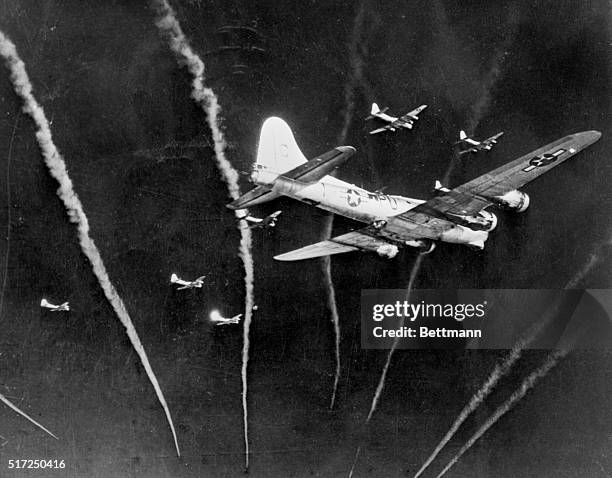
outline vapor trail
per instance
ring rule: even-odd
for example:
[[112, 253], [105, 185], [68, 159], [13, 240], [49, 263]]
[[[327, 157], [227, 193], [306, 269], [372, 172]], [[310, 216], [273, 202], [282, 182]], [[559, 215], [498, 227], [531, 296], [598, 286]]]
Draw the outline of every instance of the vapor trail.
[[149, 379], [154, 387], [158, 399], [163, 408], [172, 432], [177, 453], [180, 457], [180, 452], [176, 434], [168, 406], [141, 342], [123, 302], [111, 282], [97, 247], [89, 234], [89, 224], [80, 200], [74, 190], [72, 182], [68, 174], [64, 160], [53, 142], [49, 123], [42, 108], [32, 94], [32, 85], [26, 71], [25, 66], [18, 54], [15, 45], [0, 31], [0, 54], [3, 58], [7, 67], [10, 71], [10, 77], [16, 93], [24, 102], [23, 111], [32, 117], [37, 127], [36, 136], [44, 161], [51, 174], [59, 183], [58, 196], [63, 202], [70, 220], [77, 225], [78, 237], [81, 248], [91, 264], [94, 274], [103, 290], [106, 297], [123, 325], [130, 340], [140, 359]]
[[361, 449], [361, 445], [358, 447], [349, 473], [348, 478], [352, 478], [355, 467], [356, 466], [359, 455]]
[[[356, 16], [349, 46], [349, 58], [352, 73], [350, 79], [345, 85], [344, 93], [345, 109], [342, 128], [337, 140], [338, 144], [342, 145], [346, 140], [351, 122], [354, 114], [355, 106], [354, 92], [356, 83], [362, 79], [364, 62], [358, 52], [358, 45], [360, 41], [364, 20], [365, 1], [361, 0]], [[341, 332], [336, 300], [335, 288], [333, 282], [331, 270], [331, 256], [324, 256], [322, 260], [323, 280], [325, 289], [327, 293], [327, 302], [334, 330], [335, 360], [335, 375], [329, 409], [333, 409], [335, 402], [341, 371], [341, 361], [340, 352]], [[329, 214], [325, 219], [322, 234], [322, 240], [327, 240], [331, 237], [333, 228], [333, 214]]]
[[7, 218], [6, 241], [6, 246], [3, 277], [0, 295], [0, 317], [3, 310], [5, 292], [8, 278], [8, 270], [10, 254], [11, 232], [12, 212], [11, 201], [11, 187], [10, 170], [14, 140], [17, 127], [20, 116], [17, 116], [12, 131], [7, 158], [6, 176], [5, 174], [7, 193]]
[[[505, 59], [509, 49], [515, 38], [518, 30], [519, 18], [519, 7], [513, 3], [509, 7], [509, 17], [507, 23], [509, 30], [506, 36], [499, 47], [495, 51], [489, 69], [485, 75], [480, 87], [480, 91], [477, 99], [472, 107], [470, 116], [467, 122], [467, 128], [468, 134], [474, 134], [482, 119], [487, 113], [490, 107], [492, 92], [499, 79], [502, 72], [503, 63]], [[442, 182], [446, 185], [456, 164], [459, 160], [459, 156], [456, 151], [451, 161], [451, 163], [444, 176]]]
[[508, 28], [508, 32], [501, 44], [496, 50], [489, 71], [487, 72], [481, 85], [480, 95], [472, 108], [472, 114], [468, 122], [468, 127], [472, 134], [482, 119], [487, 113], [489, 109], [491, 101], [491, 93], [499, 78], [502, 71], [503, 62], [508, 52], [509, 48], [514, 41], [518, 28], [520, 16], [520, 11], [518, 6], [514, 3], [508, 6], [509, 11], [509, 15], [507, 23]]
[[[233, 199], [237, 199], [240, 195], [238, 180], [240, 176], [225, 156], [226, 143], [224, 135], [219, 126], [219, 116], [220, 108], [217, 97], [213, 90], [204, 84], [204, 63], [191, 47], [176, 17], [176, 13], [166, 0], [155, 0], [151, 3], [158, 13], [156, 24], [168, 39], [170, 48], [175, 54], [180, 64], [185, 64], [192, 76], [192, 91], [191, 96], [206, 114], [207, 122], [212, 134], [217, 167], [227, 185], [229, 196]], [[249, 463], [248, 417], [247, 400], [247, 373], [249, 357], [250, 339], [249, 334], [254, 303], [254, 265], [251, 251], [252, 247], [252, 241], [251, 230], [240, 220], [239, 229], [241, 237], [239, 249], [239, 254], [245, 270], [245, 310], [243, 326], [243, 342], [241, 375], [242, 379], [242, 397], [245, 452], [245, 466], [248, 471]], [[236, 210], [235, 214], [238, 219], [243, 219], [244, 211]]]
[[[370, 411], [366, 420], [367, 425], [376, 409], [379, 399], [383, 390], [387, 374], [392, 358], [400, 339], [396, 337], [390, 350], [373, 399]], [[410, 297], [416, 278], [421, 266], [424, 255], [424, 253], [420, 253], [412, 268], [410, 278], [407, 287], [407, 293], [406, 300], [409, 301]], [[404, 318], [401, 319], [400, 328], [404, 326]]]
[[54, 434], [42, 425], [36, 421], [28, 415], [7, 399], [4, 395], [0, 394], [0, 401], [1, 401], [10, 408], [25, 418], [45, 432], [57, 440], [60, 439]]
[[[329, 408], [333, 409], [335, 402], [336, 394], [341, 372], [340, 343], [341, 337], [341, 333], [334, 286], [331, 273], [331, 256], [324, 256], [322, 259], [324, 285], [327, 292], [327, 301], [334, 329], [335, 349], [335, 374], [331, 399]], [[324, 234], [329, 238], [332, 232], [327, 232], [333, 225], [333, 216], [326, 217]]]
[[554, 366], [570, 352], [569, 348], [551, 353], [544, 364], [528, 376], [517, 390], [511, 395], [509, 399], [500, 406], [494, 413], [477, 431], [460, 450], [441, 472], [435, 478], [441, 478], [483, 435], [505, 414], [512, 409], [541, 378], [545, 377]]
[[[425, 462], [413, 477], [418, 478], [431, 464], [441, 451], [453, 437], [461, 426], [467, 419], [491, 393], [501, 378], [508, 374], [514, 365], [521, 357], [524, 349], [530, 345], [550, 322], [559, 312], [563, 301], [558, 301], [546, 312], [544, 316], [528, 329], [527, 333], [522, 336], [513, 347], [508, 355], [501, 363], [497, 363], [488, 378], [478, 391], [474, 394], [468, 403], [462, 410], [449, 430]], [[564, 289], [572, 289], [580, 282], [598, 261], [597, 255], [593, 252], [584, 267], [565, 285]], [[601, 245], [596, 249], [600, 249]]]
[[[376, 390], [374, 395], [369, 413], [365, 422], [366, 427], [368, 425], [377, 407], [378, 402], [384, 388], [387, 373], [389, 369], [392, 357], [400, 339], [396, 337], [389, 352]], [[406, 300], [409, 301], [412, 290], [424, 256], [424, 253], [420, 253], [412, 268], [409, 280], [407, 287]], [[353, 473], [356, 466], [361, 448], [359, 444], [348, 477], [352, 478]], [[400, 327], [404, 326], [405, 319], [403, 317], [400, 323]]]

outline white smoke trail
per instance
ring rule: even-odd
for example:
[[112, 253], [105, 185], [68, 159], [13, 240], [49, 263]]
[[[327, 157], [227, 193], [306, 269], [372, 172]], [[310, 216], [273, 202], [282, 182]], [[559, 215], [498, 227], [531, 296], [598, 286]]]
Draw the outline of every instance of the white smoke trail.
[[[226, 183], [230, 197], [235, 200], [240, 196], [240, 192], [238, 183], [239, 175], [225, 156], [226, 143], [224, 135], [219, 126], [219, 114], [220, 108], [217, 97], [212, 89], [204, 85], [204, 64], [200, 57], [193, 51], [176, 17], [176, 13], [166, 0], [154, 0], [152, 4], [158, 15], [156, 24], [168, 39], [171, 49], [177, 57], [180, 63], [184, 63], [193, 77], [192, 84], [192, 96], [198, 105], [202, 108], [206, 115], [208, 125], [212, 133], [217, 167]], [[245, 466], [248, 471], [249, 463], [248, 419], [247, 398], [247, 374], [250, 344], [250, 328], [254, 303], [254, 265], [251, 251], [252, 247], [252, 241], [251, 230], [240, 221], [239, 229], [241, 237], [239, 249], [239, 254], [245, 270], [245, 319], [243, 323], [243, 343], [241, 376], [242, 380], [242, 398], [245, 453]], [[235, 211], [237, 219], [243, 219], [244, 211]]]
[[[387, 358], [372, 401], [370, 410], [365, 423], [366, 427], [368, 425], [377, 407], [377, 405], [385, 385], [386, 377], [395, 350], [399, 342], [399, 338], [395, 338], [391, 348], [388, 353]], [[406, 296], [406, 300], [409, 301], [411, 292], [414, 286], [414, 283], [421, 266], [422, 261], [425, 254], [424, 253], [420, 253], [412, 268], [408, 284], [406, 288], [407, 292]], [[357, 463], [359, 455], [361, 449], [361, 445], [359, 445], [348, 476], [351, 478]], [[404, 318], [401, 319], [400, 327], [404, 327]]]
[[479, 96], [472, 108], [472, 114], [468, 124], [469, 131], [473, 133], [482, 119], [487, 113], [490, 107], [492, 91], [496, 84], [502, 71], [503, 62], [512, 43], [513, 43], [517, 33], [520, 17], [520, 7], [513, 3], [508, 6], [509, 14], [507, 21], [507, 25], [508, 31], [500, 46], [496, 50], [490, 67], [481, 84], [481, 88]]
[[4, 265], [4, 270], [2, 284], [0, 294], [0, 318], [3, 311], [5, 293], [7, 284], [10, 253], [11, 239], [12, 206], [11, 203], [11, 182], [10, 171], [13, 147], [15, 135], [20, 115], [16, 118], [13, 128], [9, 144], [9, 148], [7, 158], [6, 177], [7, 196], [7, 218], [6, 241], [6, 247]]
[[348, 478], [352, 478], [357, 461], [360, 453], [361, 448], [361, 444], [360, 446], [358, 446], [354, 459], [349, 473]]
[[[563, 302], [559, 301], [537, 322], [519, 340], [513, 347], [508, 355], [502, 362], [495, 365], [494, 369], [481, 387], [472, 397], [468, 403], [462, 410], [451, 427], [413, 478], [418, 478], [431, 464], [441, 451], [453, 437], [460, 427], [490, 394], [496, 386], [500, 379], [507, 375], [517, 361], [521, 358], [523, 350], [531, 344], [541, 332], [559, 312]], [[580, 271], [565, 285], [564, 289], [572, 289], [583, 279], [598, 261], [597, 254], [593, 253]], [[600, 250], [602, 244], [595, 249]]]
[[[340, 348], [341, 332], [335, 294], [335, 290], [331, 274], [331, 256], [324, 256], [322, 260], [324, 280], [324, 286], [327, 292], [327, 300], [334, 329], [335, 349], [335, 374], [331, 399], [329, 408], [333, 409], [335, 402], [339, 380], [341, 373], [341, 365]], [[330, 220], [327, 220], [325, 225], [330, 228], [333, 224], [332, 216], [329, 216]], [[330, 232], [327, 237], [331, 236]]]
[[73, 187], [72, 182], [67, 172], [65, 162], [53, 142], [49, 123], [42, 108], [32, 94], [32, 87], [23, 62], [18, 55], [15, 45], [0, 31], [0, 54], [4, 59], [6, 65], [10, 72], [10, 77], [16, 93], [24, 102], [23, 111], [31, 116], [37, 127], [36, 136], [43, 158], [51, 174], [59, 182], [58, 196], [63, 202], [70, 220], [77, 225], [79, 243], [85, 255], [91, 263], [93, 271], [109, 302], [123, 325], [130, 340], [140, 359], [149, 379], [154, 387], [158, 399], [164, 410], [172, 432], [177, 453], [180, 457], [180, 452], [176, 434], [168, 406], [141, 342], [123, 302], [111, 282], [97, 247], [89, 234], [89, 224], [81, 203]]
[[[474, 134], [482, 119], [487, 113], [490, 107], [492, 94], [494, 88], [497, 83], [502, 72], [503, 63], [505, 59], [509, 49], [515, 38], [518, 30], [520, 9], [517, 5], [511, 4], [509, 7], [509, 16], [507, 21], [507, 25], [509, 29], [506, 36], [499, 47], [495, 51], [490, 67], [481, 83], [478, 97], [472, 108], [471, 114], [467, 122], [467, 128], [468, 134]], [[449, 181], [451, 175], [460, 157], [457, 150], [451, 159], [451, 163], [441, 181], [446, 185]], [[443, 9], [442, 5], [437, 6]], [[443, 18], [447, 18], [444, 13]]]
[[[345, 109], [342, 129], [336, 142], [342, 146], [346, 140], [351, 122], [354, 114], [355, 106], [354, 92], [356, 83], [363, 77], [364, 62], [358, 52], [358, 46], [361, 36], [364, 20], [365, 1], [362, 0], [359, 5], [349, 45], [349, 59], [352, 71], [351, 78], [345, 85]], [[323, 256], [322, 263], [324, 286], [327, 292], [327, 302], [334, 330], [335, 358], [335, 374], [329, 409], [333, 409], [335, 402], [341, 371], [341, 361], [340, 352], [341, 332], [335, 292], [331, 270], [331, 256]], [[322, 234], [322, 240], [327, 240], [331, 237], [333, 228], [333, 214], [329, 214], [325, 219]]]
[[[366, 420], [366, 425], [370, 420], [377, 407], [378, 402], [384, 388], [386, 377], [392, 358], [400, 339], [396, 337], [390, 350], [374, 396], [368, 416]], [[421, 266], [424, 255], [424, 253], [420, 253], [413, 266], [407, 287], [407, 293], [406, 300], [409, 301], [410, 297], [416, 278]], [[400, 328], [404, 326], [404, 320], [403, 317], [400, 324]]]
[[6, 398], [6, 397], [0, 394], [0, 401], [1, 401], [13, 410], [25, 418], [45, 432], [57, 440], [60, 439], [54, 434], [42, 425], [29, 416]]
[[534, 371], [524, 380], [519, 388], [511, 395], [509, 399], [500, 406], [494, 413], [477, 431], [466, 443], [441, 472], [436, 477], [440, 478], [448, 472], [461, 457], [465, 453], [504, 415], [514, 407], [539, 380], [546, 376], [551, 369], [570, 352], [569, 348], [551, 353], [544, 364]]

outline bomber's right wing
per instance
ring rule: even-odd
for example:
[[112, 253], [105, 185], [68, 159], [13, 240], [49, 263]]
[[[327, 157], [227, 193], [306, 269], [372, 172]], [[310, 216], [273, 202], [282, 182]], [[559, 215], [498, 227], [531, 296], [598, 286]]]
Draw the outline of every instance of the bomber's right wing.
[[425, 109], [427, 108], [427, 105], [422, 105], [417, 108], [407, 113], [401, 117], [401, 119], [406, 120], [413, 119], [411, 120], [416, 120], [420, 119], [416, 116], [420, 113]]
[[564, 137], [495, 169], [422, 204], [396, 217], [410, 217], [420, 214], [430, 215], [434, 217], [438, 215], [468, 215], [475, 214], [494, 203], [493, 198], [500, 196], [523, 186], [576, 154], [600, 138], [601, 133], [597, 131], [585, 131]]
[[275, 256], [274, 259], [281, 261], [295, 261], [360, 250], [365, 251], [378, 252], [381, 247], [387, 247], [392, 246], [390, 243], [378, 237], [376, 231], [373, 227], [369, 226], [368, 227], [310, 245], [282, 254]]
[[500, 132], [488, 138], [481, 143], [488, 145], [497, 143], [497, 139], [503, 135], [504, 133], [505, 132]]

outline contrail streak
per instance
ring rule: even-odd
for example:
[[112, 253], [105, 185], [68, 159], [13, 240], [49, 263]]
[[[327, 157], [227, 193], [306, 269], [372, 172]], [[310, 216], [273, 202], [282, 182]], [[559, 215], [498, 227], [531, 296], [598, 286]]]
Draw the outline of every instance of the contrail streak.
[[[507, 375], [517, 361], [521, 358], [523, 350], [531, 344], [540, 333], [560, 311], [562, 301], [557, 301], [553, 307], [520, 338], [503, 361], [495, 365], [494, 369], [481, 387], [472, 397], [468, 403], [462, 410], [449, 430], [413, 478], [418, 478], [427, 469], [442, 450], [454, 436], [460, 427], [490, 394], [496, 386], [500, 379]], [[564, 289], [572, 289], [582, 280], [598, 261], [597, 255], [593, 252], [583, 268], [565, 285]]]
[[[377, 407], [378, 402], [384, 388], [387, 373], [389, 369], [394, 352], [399, 342], [399, 338], [396, 337], [389, 352], [376, 390], [372, 401], [370, 410], [365, 423], [366, 427], [368, 425]], [[406, 288], [406, 300], [409, 301], [412, 289], [413, 289], [416, 278], [421, 266], [424, 255], [424, 253], [420, 253], [412, 268], [408, 284]], [[348, 477], [352, 478], [353, 473], [356, 466], [361, 448], [361, 445], [359, 445], [353, 462]], [[403, 317], [399, 326], [403, 328], [405, 319]]]
[[[220, 108], [217, 97], [213, 90], [204, 84], [204, 63], [191, 47], [176, 17], [176, 13], [166, 0], [156, 0], [151, 3], [157, 11], [158, 17], [156, 24], [168, 39], [170, 48], [175, 54], [181, 64], [185, 64], [192, 76], [192, 91], [191, 96], [206, 114], [207, 122], [212, 134], [217, 167], [227, 185], [229, 196], [233, 199], [237, 199], [240, 195], [238, 180], [240, 176], [225, 156], [226, 143], [224, 135], [219, 126], [218, 121]], [[243, 342], [241, 375], [242, 379], [242, 397], [245, 452], [245, 466], [248, 471], [249, 463], [248, 417], [247, 398], [247, 376], [250, 342], [250, 328], [254, 303], [254, 265], [251, 251], [252, 245], [251, 230], [245, 226], [244, 221], [240, 221], [239, 228], [241, 237], [239, 249], [239, 254], [245, 270], [245, 318], [243, 324]], [[236, 210], [235, 214], [238, 219], [244, 219], [244, 211]]]
[[15, 134], [20, 116], [17, 116], [12, 131], [7, 158], [6, 176], [7, 198], [7, 218], [6, 241], [6, 246], [3, 277], [0, 295], [0, 318], [3, 311], [5, 293], [8, 277], [8, 270], [10, 254], [12, 212], [11, 197], [11, 185], [10, 170]]
[[436, 477], [441, 478], [478, 440], [504, 415], [513, 408], [540, 379], [544, 378], [555, 365], [571, 351], [568, 349], [554, 352], [550, 354], [544, 364], [528, 376], [521, 385], [510, 397], [506, 402], [502, 404], [486, 422], [477, 431], [460, 450], [441, 472]]
[[[377, 407], [378, 402], [384, 387], [386, 377], [392, 358], [400, 339], [396, 337], [390, 350], [378, 385], [372, 402], [370, 411], [365, 423], [369, 423], [370, 420]], [[420, 253], [412, 269], [408, 285], [407, 286], [407, 293], [406, 300], [409, 301], [410, 297], [416, 278], [421, 266], [424, 255], [424, 253]], [[404, 317], [400, 324], [400, 328], [404, 326]]]
[[[363, 77], [363, 60], [358, 52], [358, 46], [361, 36], [364, 20], [365, 1], [361, 0], [356, 16], [349, 46], [349, 56], [352, 72], [350, 80], [346, 83], [344, 91], [345, 109], [342, 129], [337, 140], [338, 145], [344, 144], [354, 114], [355, 106], [354, 92], [356, 83]], [[335, 360], [335, 374], [329, 409], [334, 408], [341, 372], [341, 359], [340, 354], [341, 332], [336, 300], [335, 288], [333, 282], [331, 270], [331, 256], [323, 256], [322, 263], [324, 287], [327, 293], [327, 302], [334, 330]], [[322, 240], [327, 240], [331, 237], [333, 228], [333, 214], [329, 214], [325, 219], [322, 235]]]
[[24, 102], [23, 111], [32, 117], [37, 127], [36, 136], [44, 161], [51, 174], [59, 183], [58, 196], [63, 202], [70, 220], [77, 225], [79, 243], [85, 255], [91, 263], [94, 274], [103, 290], [106, 297], [123, 325], [130, 340], [140, 359], [149, 379], [154, 387], [158, 399], [163, 408], [172, 432], [177, 453], [180, 457], [180, 452], [176, 434], [170, 412], [156, 377], [152, 369], [145, 351], [125, 306], [111, 282], [97, 247], [89, 234], [89, 224], [80, 200], [74, 190], [72, 182], [67, 172], [64, 160], [53, 142], [49, 123], [42, 108], [32, 94], [32, 85], [26, 71], [25, 66], [18, 54], [15, 45], [0, 31], [0, 55], [4, 58], [5, 64], [10, 71], [10, 77], [16, 93]]
[[[341, 333], [336, 301], [335, 292], [331, 272], [331, 256], [324, 256], [322, 260], [324, 280], [324, 285], [327, 292], [327, 301], [334, 329], [335, 349], [335, 374], [331, 399], [329, 408], [333, 409], [335, 402], [341, 371], [340, 342], [341, 338]], [[326, 229], [330, 229], [333, 224], [333, 216], [329, 216], [325, 223]], [[328, 238], [332, 235], [326, 231], [325, 233]]]
[[[480, 86], [480, 93], [476, 101], [472, 107], [472, 111], [467, 123], [467, 128], [468, 134], [474, 134], [482, 119], [487, 113], [490, 107], [492, 92], [499, 79], [507, 52], [514, 40], [518, 31], [519, 17], [519, 7], [511, 3], [509, 7], [509, 17], [507, 23], [509, 30], [501, 45], [496, 49], [491, 62], [491, 66], [487, 72]], [[442, 181], [445, 186], [448, 182], [456, 164], [459, 160], [459, 156], [456, 151], [451, 161], [451, 163], [444, 176]]]
[[42, 425], [29, 416], [6, 398], [4, 395], [0, 394], [0, 401], [1, 401], [10, 408], [25, 418], [45, 432], [57, 440], [60, 439], [54, 434]]

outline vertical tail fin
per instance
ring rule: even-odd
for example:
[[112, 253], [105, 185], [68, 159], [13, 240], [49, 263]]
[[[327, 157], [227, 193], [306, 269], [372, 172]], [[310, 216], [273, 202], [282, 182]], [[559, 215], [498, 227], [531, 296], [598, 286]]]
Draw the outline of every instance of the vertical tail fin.
[[460, 140], [464, 140], [468, 137], [467, 136], [464, 130], [461, 130], [459, 136]]
[[377, 104], [378, 103], [373, 103], [371, 109], [371, 115], [375, 115], [379, 113], [380, 113], [380, 109]]
[[256, 163], [256, 170], [260, 165], [270, 173], [282, 174], [295, 168], [308, 161], [299, 148], [288, 124], [280, 118], [276, 117], [270, 117], [264, 123], [262, 127], [258, 149]]
[[178, 278], [176, 274], [174, 272], [171, 276], [170, 281], [172, 283], [176, 283], [178, 280]]

